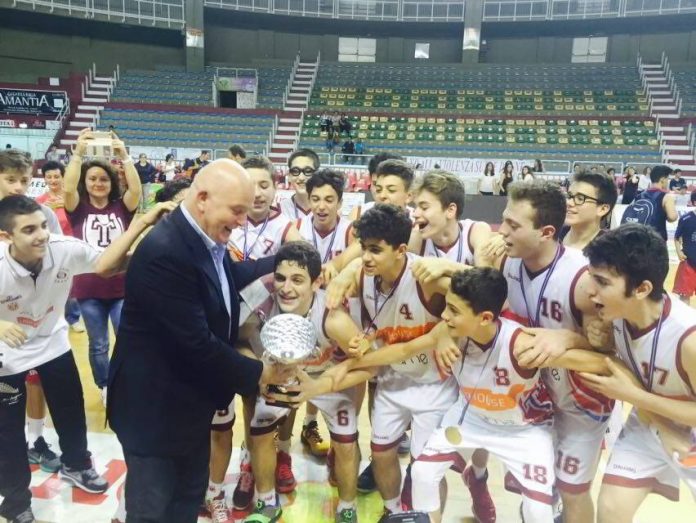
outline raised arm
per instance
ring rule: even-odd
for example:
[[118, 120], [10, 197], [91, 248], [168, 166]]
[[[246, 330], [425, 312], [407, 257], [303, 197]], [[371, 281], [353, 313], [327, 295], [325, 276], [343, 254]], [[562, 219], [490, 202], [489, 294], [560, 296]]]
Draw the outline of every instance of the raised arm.
[[81, 174], [82, 158], [87, 149], [88, 142], [92, 137], [92, 130], [88, 128], [82, 130], [78, 136], [73, 154], [66, 168], [64, 178], [64, 207], [67, 212], [71, 212], [75, 210], [79, 203], [79, 199], [78, 186]]
[[138, 207], [142, 193], [142, 187], [140, 179], [132, 159], [128, 154], [124, 142], [114, 136], [112, 144], [112, 149], [115, 155], [117, 155], [122, 162], [128, 188], [123, 196], [123, 203], [130, 212], [135, 211]]

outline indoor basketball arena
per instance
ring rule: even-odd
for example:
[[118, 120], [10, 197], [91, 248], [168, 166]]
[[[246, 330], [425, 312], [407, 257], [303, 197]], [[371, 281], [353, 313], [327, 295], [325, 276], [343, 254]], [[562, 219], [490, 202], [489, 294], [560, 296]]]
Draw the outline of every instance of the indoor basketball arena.
[[11, 523], [456, 523], [690, 523], [696, 519], [696, 314], [690, 302], [696, 291], [696, 0], [0, 0], [0, 521]]

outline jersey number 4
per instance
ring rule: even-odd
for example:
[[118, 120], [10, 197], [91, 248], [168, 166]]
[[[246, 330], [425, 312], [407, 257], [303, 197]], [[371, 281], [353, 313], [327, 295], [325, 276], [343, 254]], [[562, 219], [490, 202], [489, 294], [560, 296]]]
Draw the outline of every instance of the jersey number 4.
[[409, 308], [408, 304], [405, 303], [400, 306], [399, 311], [400, 314], [403, 315], [406, 320], [413, 320], [413, 315]]

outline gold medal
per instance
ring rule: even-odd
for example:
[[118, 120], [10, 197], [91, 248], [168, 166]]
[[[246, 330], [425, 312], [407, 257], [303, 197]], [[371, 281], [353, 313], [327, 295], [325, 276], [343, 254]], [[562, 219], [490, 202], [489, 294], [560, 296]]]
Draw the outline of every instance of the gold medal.
[[445, 429], [445, 437], [449, 443], [456, 446], [461, 444], [462, 440], [462, 437], [458, 426], [450, 426]]

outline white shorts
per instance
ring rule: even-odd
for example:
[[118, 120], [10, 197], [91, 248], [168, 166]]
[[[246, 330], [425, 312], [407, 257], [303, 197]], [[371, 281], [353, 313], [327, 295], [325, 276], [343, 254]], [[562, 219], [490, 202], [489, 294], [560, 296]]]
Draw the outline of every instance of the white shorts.
[[679, 479], [683, 480], [696, 500], [696, 467], [686, 467], [671, 457], [663, 447], [657, 435], [639, 420], [634, 410], [630, 415], [620, 435], [615, 444], [604, 474], [603, 483], [628, 488], [651, 488], [652, 492], [659, 494], [673, 501], [679, 501]]
[[595, 421], [583, 414], [554, 411], [553, 431], [555, 439], [556, 457], [555, 466], [556, 484], [559, 490], [572, 494], [579, 494], [589, 491], [593, 480], [596, 475], [603, 442], [607, 429], [608, 421], [602, 422]]
[[223, 432], [229, 430], [233, 427], [235, 419], [235, 403], [233, 399], [226, 410], [217, 410], [214, 415], [212, 420], [211, 429], [213, 431]]
[[[463, 470], [466, 461], [476, 448], [483, 448], [500, 459], [514, 478], [516, 489], [525, 497], [548, 506], [548, 521], [552, 521], [552, 490], [554, 483], [554, 454], [552, 433], [549, 426], [502, 426], [488, 423], [472, 412], [467, 413], [461, 425], [452, 425], [449, 431], [456, 431], [460, 438], [458, 443], [449, 441], [447, 437], [447, 427], [438, 428], [428, 440], [421, 454], [412, 466], [413, 496], [413, 509], [419, 511], [430, 512], [438, 509], [440, 505], [437, 486], [449, 467]], [[457, 416], [446, 416], [445, 420], [458, 419], [462, 409], [457, 404]]]
[[[355, 398], [358, 392], [357, 387], [353, 387], [337, 392], [333, 392], [312, 398], [309, 402], [317, 407], [322, 413], [329, 429], [331, 440], [341, 443], [350, 443], [356, 441], [358, 436], [356, 407], [355, 406]], [[290, 408], [268, 405], [263, 397], [258, 397], [255, 405], [255, 409], [250, 428], [250, 435], [262, 435], [272, 432], [279, 425], [290, 412]]]
[[394, 373], [388, 380], [381, 376], [377, 384], [371, 421], [372, 425], [371, 447], [373, 451], [385, 451], [396, 446], [405, 430], [411, 425], [411, 456], [418, 457], [431, 434], [439, 425], [442, 418], [458, 397], [458, 390], [455, 379], [451, 377], [442, 382], [422, 384], [400, 374]]

